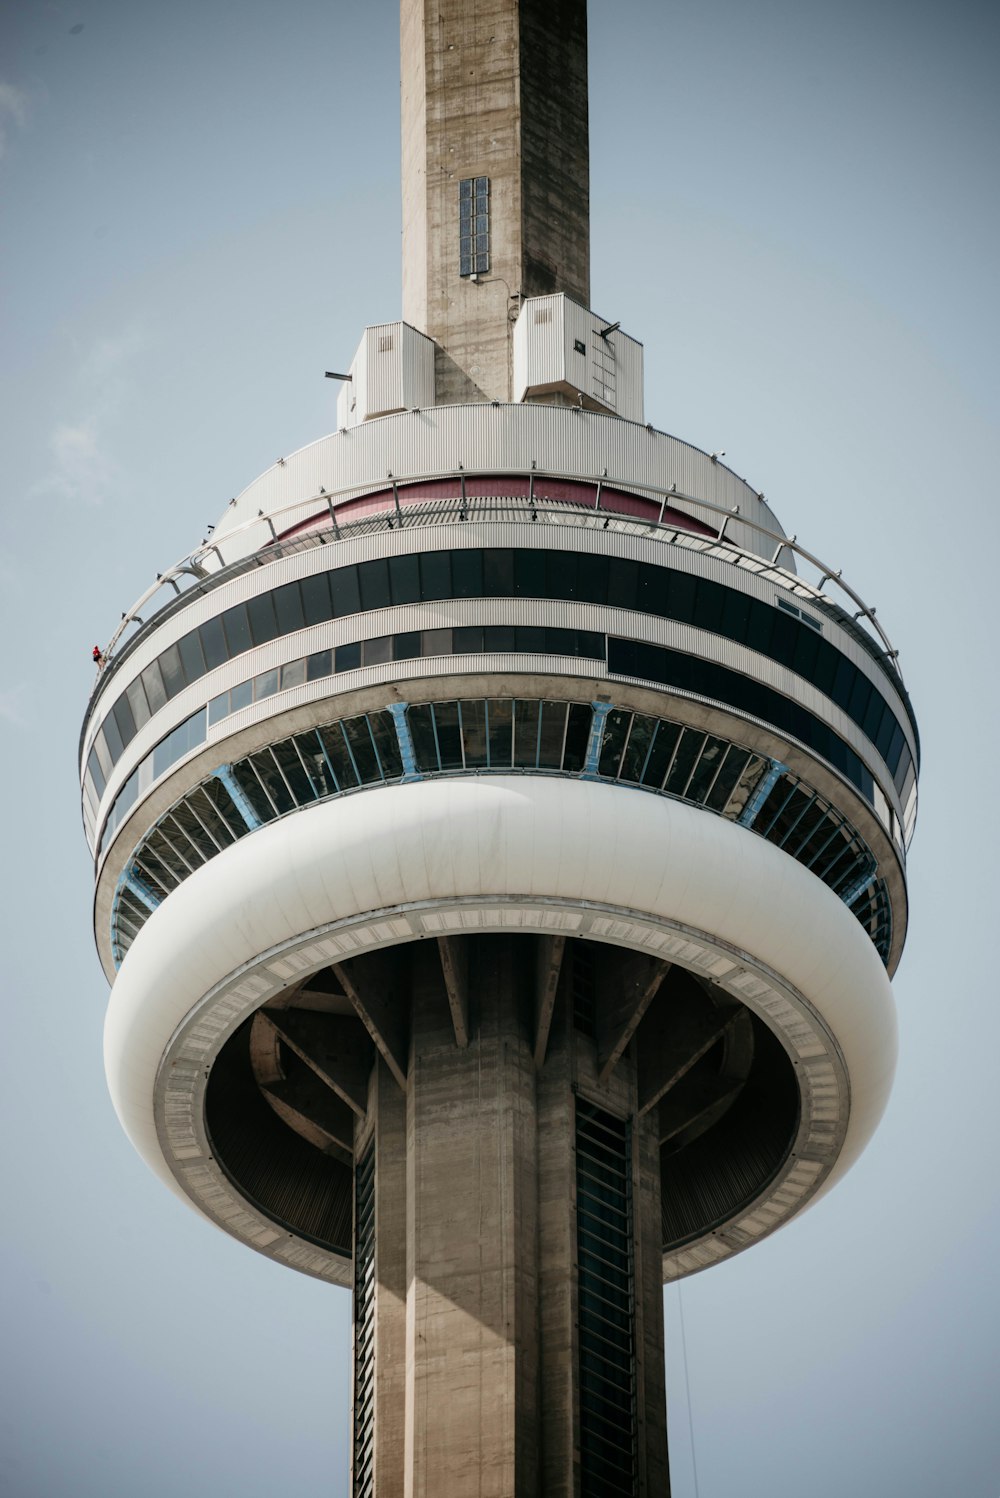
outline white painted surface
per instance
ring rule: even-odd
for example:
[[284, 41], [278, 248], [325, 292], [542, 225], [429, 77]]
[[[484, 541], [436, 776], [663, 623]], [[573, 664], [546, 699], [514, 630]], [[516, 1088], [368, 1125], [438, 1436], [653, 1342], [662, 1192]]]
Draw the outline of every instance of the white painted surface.
[[[263, 519], [234, 535], [233, 531], [259, 514], [281, 513], [279, 531], [324, 511], [320, 487], [339, 499], [385, 487], [386, 472], [407, 480], [458, 472], [458, 467], [498, 474], [536, 472], [597, 480], [606, 470], [607, 483], [657, 494], [673, 482], [678, 491], [729, 511], [738, 505], [741, 517], [784, 534], [769, 507], [746, 481], [699, 449], [638, 423], [596, 413], [535, 404], [490, 405], [482, 404], [425, 408], [370, 420], [307, 445], [268, 470], [247, 487], [221, 517], [212, 536], [227, 564], [268, 545], [272, 534]], [[735, 519], [726, 532], [736, 545], [770, 558], [775, 546]], [[679, 498], [670, 500], [679, 509], [718, 525], [718, 512], [708, 514], [696, 504]]]
[[353, 427], [372, 417], [434, 405], [434, 343], [404, 321], [369, 326], [365, 331], [349, 371], [351, 378], [342, 384], [337, 403], [339, 428]]
[[[843, 1174], [868, 1142], [888, 1099], [896, 1056], [895, 1012], [889, 980], [868, 937], [835, 895], [789, 857], [743, 829], [668, 799], [623, 796], [600, 784], [532, 776], [429, 780], [371, 791], [312, 808], [264, 828], [216, 857], [182, 884], [147, 922], [126, 957], [111, 995], [105, 1027], [105, 1062], [115, 1109], [138, 1152], [172, 1189], [185, 1196], [158, 1140], [153, 1095], [162, 1056], [193, 1011], [215, 1050], [243, 1018], [287, 982], [295, 949], [313, 943], [311, 966], [324, 966], [338, 940], [353, 949], [389, 944], [433, 930], [538, 929], [545, 919], [589, 922], [587, 929], [614, 943], [640, 946], [639, 932], [689, 933], [695, 945], [706, 936], [721, 953], [719, 982], [775, 1022], [781, 1011], [790, 1015], [783, 1039], [794, 1060], [801, 1033], [832, 1036], [849, 1076], [850, 1104], [842, 1148], [832, 1169], [812, 1198], [806, 1190], [778, 1215], [792, 1216]], [[770, 1006], [754, 997], [764, 989], [779, 996]]]
[[513, 333], [513, 399], [519, 402], [561, 386], [597, 401], [617, 416], [639, 423], [644, 421], [643, 349], [641, 343], [618, 329], [605, 335], [611, 323], [561, 293], [528, 299], [522, 305]]

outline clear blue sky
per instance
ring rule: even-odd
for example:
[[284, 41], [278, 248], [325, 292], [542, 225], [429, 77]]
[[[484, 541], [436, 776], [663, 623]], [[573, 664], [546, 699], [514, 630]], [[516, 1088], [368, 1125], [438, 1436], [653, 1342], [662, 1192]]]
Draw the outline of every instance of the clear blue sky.
[[[216, 1233], [163, 1190], [131, 1151], [106, 1100], [100, 1049], [106, 990], [89, 934], [90, 869], [80, 826], [74, 755], [91, 676], [89, 654], [153, 575], [196, 543], [233, 494], [271, 461], [334, 427], [333, 389], [321, 372], [347, 363], [365, 324], [399, 316], [398, 38], [392, 1], [8, 1], [0, 16], [2, 606], [3, 981], [0, 1490], [14, 1498], [347, 1494], [350, 1297], [278, 1268]], [[646, 344], [647, 413], [656, 425], [714, 451], [766, 492], [787, 527], [851, 578], [897, 642], [924, 733], [922, 811], [911, 861], [912, 931], [896, 985], [902, 1031], [898, 1083], [883, 1127], [852, 1175], [814, 1210], [754, 1251], [683, 1285], [688, 1377], [680, 1351], [677, 1288], [665, 1296], [675, 1498], [693, 1495], [692, 1430], [700, 1498], [997, 1497], [1000, 1445], [995, 1409], [1000, 1193], [996, 1163], [996, 670], [992, 617], [997, 588], [998, 9], [978, 3], [778, 0], [591, 1], [593, 306]]]

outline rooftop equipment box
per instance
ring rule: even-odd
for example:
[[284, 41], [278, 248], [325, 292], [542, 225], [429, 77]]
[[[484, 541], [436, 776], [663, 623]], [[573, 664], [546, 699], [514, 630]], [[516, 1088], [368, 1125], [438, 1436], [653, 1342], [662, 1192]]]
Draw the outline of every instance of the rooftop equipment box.
[[643, 345], [562, 293], [524, 300], [513, 332], [513, 400], [535, 400], [550, 396], [562, 396], [589, 409], [608, 412], [641, 423], [644, 419], [643, 380]]

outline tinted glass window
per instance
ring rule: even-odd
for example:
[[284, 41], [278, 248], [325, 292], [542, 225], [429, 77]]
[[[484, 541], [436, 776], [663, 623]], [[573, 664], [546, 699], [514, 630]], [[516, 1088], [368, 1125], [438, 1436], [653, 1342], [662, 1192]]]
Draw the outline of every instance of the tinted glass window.
[[547, 647], [547, 632], [544, 628], [536, 626], [515, 626], [515, 633], [516, 650], [520, 652], [535, 653], [544, 653]]
[[718, 633], [721, 627], [724, 591], [718, 584], [708, 579], [698, 579], [695, 602], [694, 623], [697, 627]]
[[441, 628], [421, 632], [421, 654], [427, 656], [445, 655], [452, 653], [452, 632], [450, 628]]
[[275, 590], [273, 594], [280, 635], [292, 633], [304, 627], [305, 621], [299, 584], [295, 581], [284, 585]]
[[307, 659], [307, 676], [309, 680], [319, 679], [330, 675], [333, 671], [333, 651], [328, 649], [311, 654]]
[[664, 569], [645, 563], [640, 563], [638, 571], [637, 606], [644, 611], [662, 617], [667, 610], [667, 574]]
[[468, 653], [477, 653], [483, 650], [483, 628], [481, 626], [457, 627], [452, 632], [452, 651], [457, 654]]
[[495, 548], [483, 552], [483, 588], [484, 596], [495, 597], [510, 597], [514, 595], [514, 568], [513, 551], [505, 548]]
[[817, 638], [817, 653], [813, 668], [812, 680], [819, 690], [826, 695], [831, 694], [839, 657], [839, 652], [824, 639]]
[[683, 623], [693, 623], [695, 605], [696, 579], [690, 574], [680, 571], [671, 573], [669, 579], [667, 612], [669, 617]]
[[126, 693], [137, 729], [141, 728], [150, 716], [149, 709], [140, 677], [138, 678], [126, 688]]
[[604, 556], [586, 553], [582, 553], [579, 558], [577, 583], [580, 601], [606, 605], [608, 588], [608, 559]]
[[464, 754], [466, 768], [477, 768], [487, 766], [486, 711], [486, 704], [480, 700], [472, 700], [459, 702]]
[[478, 597], [482, 595], [483, 581], [482, 552], [477, 549], [455, 551], [452, 555], [452, 576], [454, 597]]
[[439, 600], [452, 596], [451, 585], [450, 556], [446, 551], [429, 551], [420, 556], [421, 596], [423, 600]]
[[199, 632], [195, 629], [184, 636], [178, 643], [178, 647], [184, 672], [189, 683], [196, 681], [205, 674], [206, 668]]
[[161, 672], [167, 697], [171, 698], [181, 691], [187, 683], [177, 646], [171, 646], [158, 657]]
[[362, 783], [372, 780], [383, 779], [379, 772], [379, 762], [376, 757], [367, 718], [348, 718], [344, 720], [344, 736], [349, 744], [358, 767], [358, 773]]
[[230, 692], [230, 711], [235, 712], [250, 705], [253, 699], [253, 683], [251, 679], [233, 687]]
[[792, 667], [796, 672], [809, 680], [813, 680], [815, 663], [819, 653], [820, 639], [812, 630], [800, 624], [797, 628], [797, 636], [795, 644]]
[[277, 637], [280, 631], [275, 613], [272, 594], [266, 593], [248, 600], [247, 611], [252, 637], [256, 645], [264, 644]]
[[402, 764], [395, 726], [391, 714], [385, 711], [368, 714], [368, 723], [375, 749], [380, 773], [383, 778], [396, 778], [402, 774]]
[[418, 554], [393, 556], [389, 559], [390, 591], [393, 604], [400, 605], [412, 604], [420, 601], [420, 579]]
[[772, 625], [775, 609], [759, 600], [750, 600], [748, 628], [745, 640], [750, 647], [764, 654], [769, 654]]
[[245, 605], [239, 604], [223, 612], [222, 621], [230, 657], [240, 654], [251, 647], [252, 642]]
[[583, 769], [589, 738], [592, 719], [592, 709], [584, 704], [570, 704], [564, 749], [563, 768], [568, 772], [577, 772]]
[[122, 696], [113, 706], [113, 715], [120, 733], [123, 746], [127, 746], [136, 733], [135, 724], [127, 696]]
[[861, 726], [865, 734], [874, 742], [884, 713], [886, 709], [886, 705], [879, 692], [873, 688], [867, 709]]
[[98, 795], [103, 795], [106, 783], [104, 774], [100, 765], [97, 754], [96, 747], [91, 749], [87, 764], [87, 769], [97, 789]]
[[336, 647], [335, 656], [335, 668], [337, 672], [355, 669], [361, 666], [361, 644], [356, 642]]
[[609, 560], [608, 604], [613, 607], [634, 609], [636, 605], [638, 586], [638, 563], [612, 556]]
[[727, 588], [724, 592], [723, 609], [720, 627], [723, 634], [734, 640], [746, 642], [749, 630], [750, 605], [751, 601], [748, 596]]
[[358, 612], [361, 607], [357, 573], [357, 568], [352, 566], [338, 569], [331, 574], [330, 581], [331, 593], [335, 616], [340, 617]]
[[545, 555], [541, 552], [519, 548], [514, 554], [514, 588], [517, 596], [541, 598], [545, 596]]
[[206, 664], [209, 670], [213, 669], [229, 658], [220, 618], [212, 618], [199, 626], [199, 632]]
[[484, 650], [491, 652], [511, 652], [515, 650], [516, 633], [514, 626], [484, 626]]
[[551, 551], [546, 554], [546, 598], [571, 600], [577, 597], [577, 582], [578, 568], [576, 554]]
[[322, 742], [329, 765], [340, 789], [352, 787], [358, 784], [358, 778], [342, 732], [342, 724], [334, 724], [328, 727], [318, 729], [317, 732]]
[[111, 759], [111, 765], [117, 762], [123, 751], [123, 742], [112, 712], [104, 721], [102, 730]]
[[151, 712], [155, 713], [166, 704], [167, 699], [158, 662], [154, 661], [141, 673], [141, 678]]
[[284, 664], [281, 668], [281, 689], [283, 690], [303, 684], [306, 678], [306, 662], [304, 657]]
[[796, 637], [800, 628], [793, 619], [783, 612], [775, 610], [772, 621], [771, 639], [769, 653], [773, 659], [788, 667], [793, 668]]
[[488, 705], [489, 711], [489, 729], [488, 733], [489, 751], [489, 762], [492, 767], [510, 766], [512, 762], [513, 703], [509, 701], [491, 700]]
[[390, 603], [388, 568], [386, 558], [378, 558], [358, 565], [358, 573], [362, 607], [366, 610], [387, 607]]
[[300, 586], [305, 624], [312, 625], [322, 623], [334, 617], [329, 585], [329, 574], [320, 573], [300, 580]]
[[863, 723], [873, 689], [871, 684], [861, 672], [855, 672], [855, 679], [847, 709], [849, 716], [859, 724]]
[[398, 660], [417, 658], [421, 653], [420, 631], [413, 631], [398, 634], [392, 637], [392, 658]]
[[363, 643], [362, 656], [365, 666], [385, 663], [392, 659], [392, 636], [384, 636], [369, 640]]
[[463, 768], [461, 741], [458, 717], [458, 704], [454, 702], [434, 704], [434, 716], [439, 756], [442, 769]]

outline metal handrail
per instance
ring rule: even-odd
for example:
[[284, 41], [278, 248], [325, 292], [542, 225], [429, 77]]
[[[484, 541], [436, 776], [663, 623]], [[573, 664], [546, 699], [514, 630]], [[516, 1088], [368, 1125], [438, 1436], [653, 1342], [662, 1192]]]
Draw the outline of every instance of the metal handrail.
[[[407, 528], [408, 523], [426, 523], [438, 515], [450, 517], [474, 508], [481, 517], [484, 498], [468, 494], [468, 484], [479, 479], [520, 478], [529, 483], [528, 495], [492, 497], [505, 509], [520, 503], [540, 518], [582, 512], [649, 533], [689, 536], [662, 518], [669, 503], [680, 500], [719, 518], [716, 536], [699, 538], [779, 573], [793, 592], [802, 587], [820, 601], [825, 583], [835, 583], [857, 609], [853, 620], [864, 618], [876, 634], [901, 683], [898, 653], [871, 607], [843, 579], [841, 569], [831, 568], [791, 537], [742, 515], [739, 506], [728, 508], [677, 489], [676, 484], [663, 487], [602, 475], [557, 473], [538, 470], [486, 468], [473, 470], [458, 468], [406, 477], [391, 472], [360, 492], [356, 483], [331, 492], [323, 490], [242, 522], [217, 539], [206, 540], [157, 577], [125, 613], [109, 640], [84, 718], [85, 728], [120, 639], [130, 624], [137, 623], [145, 630], [174, 599], [158, 607], [147, 621], [139, 613], [163, 587], [173, 587], [175, 599], [194, 590], [181, 588], [178, 579], [192, 576], [198, 584], [211, 579], [214, 585], [306, 544], [325, 544], [326, 530], [308, 533], [312, 541], [303, 536], [280, 539], [273, 521], [312, 504], [326, 507], [336, 539], [386, 525], [386, 513], [339, 522], [336, 513], [337, 500], [364, 498], [391, 488], [394, 504], [387, 513], [390, 524]], [[661, 499], [659, 518], [649, 520], [600, 507], [602, 488], [619, 489]], [[414, 484], [452, 479], [461, 486], [461, 498], [400, 507], [398, 490]], [[592, 510], [569, 501], [551, 501], [535, 494], [535, 484], [548, 479], [595, 485], [596, 499]], [[271, 530], [272, 543], [265, 549], [227, 564], [219, 546], [263, 524]], [[771, 561], [732, 542], [725, 533], [733, 519], [776, 545]], [[778, 564], [778, 559], [786, 548], [821, 573], [818, 587]], [[208, 570], [202, 563], [214, 554], [219, 566]]]

